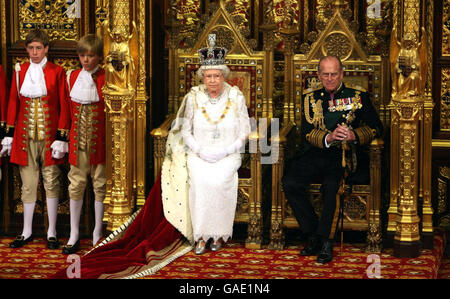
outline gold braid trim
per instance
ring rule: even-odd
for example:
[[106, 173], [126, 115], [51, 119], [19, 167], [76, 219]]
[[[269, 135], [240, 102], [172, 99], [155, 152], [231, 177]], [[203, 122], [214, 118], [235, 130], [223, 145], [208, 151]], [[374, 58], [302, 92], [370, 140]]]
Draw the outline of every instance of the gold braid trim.
[[[325, 126], [324, 119], [322, 105], [322, 100], [318, 100], [316, 101], [313, 97], [311, 100], [312, 93], [305, 95], [304, 104], [305, 118], [308, 123], [313, 124], [315, 128], [319, 128], [323, 130], [327, 129], [326, 128]], [[311, 105], [313, 112], [313, 117], [310, 116], [310, 105]]]
[[[311, 124], [313, 124], [313, 120], [310, 116], [310, 107], [309, 109], [310, 104], [310, 100], [311, 94], [307, 94], [305, 97], [304, 102], [304, 108], [306, 121]], [[314, 102], [314, 99], [311, 100]]]
[[58, 129], [59, 133], [61, 137], [68, 137], [69, 135], [70, 130], [68, 129]]
[[368, 126], [364, 126], [354, 129], [354, 132], [357, 136], [361, 145], [365, 145], [368, 144], [375, 138], [376, 134], [376, 130], [371, 128]]
[[313, 129], [310, 133], [306, 135], [306, 139], [313, 145], [320, 148], [324, 148], [324, 143], [323, 141], [327, 133], [328, 132], [318, 129]]

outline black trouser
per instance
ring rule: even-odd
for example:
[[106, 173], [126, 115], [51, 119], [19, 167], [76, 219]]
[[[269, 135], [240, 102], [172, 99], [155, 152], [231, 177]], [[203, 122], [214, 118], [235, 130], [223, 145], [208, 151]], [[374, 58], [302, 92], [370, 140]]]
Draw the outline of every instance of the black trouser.
[[[284, 191], [287, 199], [299, 224], [302, 231], [310, 234], [315, 233], [325, 238], [332, 238], [335, 236], [330, 236], [331, 228], [336, 208], [336, 196], [344, 171], [341, 165], [341, 160], [340, 151], [333, 149], [317, 149], [315, 148], [310, 150], [302, 156], [294, 158], [287, 163], [285, 173], [282, 180]], [[309, 199], [307, 191], [312, 180], [317, 177], [323, 178], [321, 190], [323, 202], [323, 208], [320, 221]]]

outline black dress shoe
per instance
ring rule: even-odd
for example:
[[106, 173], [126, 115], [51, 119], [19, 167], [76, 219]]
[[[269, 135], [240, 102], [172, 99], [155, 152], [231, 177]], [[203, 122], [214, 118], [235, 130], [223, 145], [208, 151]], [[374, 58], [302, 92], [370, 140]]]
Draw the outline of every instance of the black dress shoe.
[[67, 255], [75, 253], [78, 249], [80, 244], [80, 241], [78, 240], [72, 245], [64, 245], [62, 249], [62, 253]]
[[26, 239], [24, 239], [24, 236], [20, 235], [18, 236], [17, 236], [15, 240], [11, 243], [10, 244], [10, 248], [19, 248], [32, 241], [33, 240], [33, 236], [32, 235], [30, 236]]
[[300, 251], [300, 255], [305, 256], [315, 255], [321, 249], [322, 243], [321, 237], [317, 235], [313, 235], [309, 237], [308, 238], [307, 243], [305, 247]]
[[55, 237], [51, 237], [47, 239], [47, 248], [50, 249], [59, 249], [60, 245], [60, 244], [57, 238]]
[[323, 243], [322, 247], [318, 253], [317, 262], [323, 264], [331, 262], [333, 258], [333, 241], [331, 240], [325, 240]]

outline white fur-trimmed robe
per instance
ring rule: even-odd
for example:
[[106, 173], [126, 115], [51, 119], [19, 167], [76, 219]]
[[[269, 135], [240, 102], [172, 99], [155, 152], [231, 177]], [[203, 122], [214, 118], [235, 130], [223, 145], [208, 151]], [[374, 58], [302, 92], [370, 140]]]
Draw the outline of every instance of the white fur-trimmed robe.
[[[166, 153], [162, 171], [162, 197], [166, 219], [192, 242], [202, 238], [206, 240], [223, 238], [225, 241], [232, 236], [232, 231], [237, 199], [238, 176], [237, 171], [241, 164], [241, 157], [238, 151], [214, 163], [210, 163], [203, 160], [196, 154], [191, 152], [184, 143], [183, 136], [192, 135], [201, 148], [224, 149], [239, 138], [245, 141], [250, 131], [250, 124], [244, 96], [237, 87], [232, 87], [224, 82], [225, 88], [218, 103], [212, 105], [205, 91], [205, 85], [193, 87], [184, 99], [167, 140]], [[209, 123], [202, 112], [203, 106], [212, 120], [218, 120], [224, 111], [228, 100], [232, 101], [231, 106], [223, 120], [216, 125]], [[220, 138], [214, 138], [214, 133], [217, 128]]]

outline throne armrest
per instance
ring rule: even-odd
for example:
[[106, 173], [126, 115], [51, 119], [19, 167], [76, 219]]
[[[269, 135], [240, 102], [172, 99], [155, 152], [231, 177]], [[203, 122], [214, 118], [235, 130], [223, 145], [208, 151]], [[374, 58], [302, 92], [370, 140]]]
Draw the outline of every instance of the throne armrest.
[[150, 133], [153, 138], [154, 142], [154, 174], [155, 179], [157, 178], [160, 171], [161, 171], [162, 163], [164, 159], [165, 151], [165, 146], [167, 139], [168, 134], [172, 123], [175, 118], [175, 115], [169, 115], [163, 123], [157, 128], [153, 129]]
[[384, 143], [383, 139], [379, 138], [375, 138], [370, 144], [369, 149], [370, 159], [370, 163], [371, 169], [374, 168], [380, 168], [381, 170], [381, 165], [382, 151], [384, 147]]

